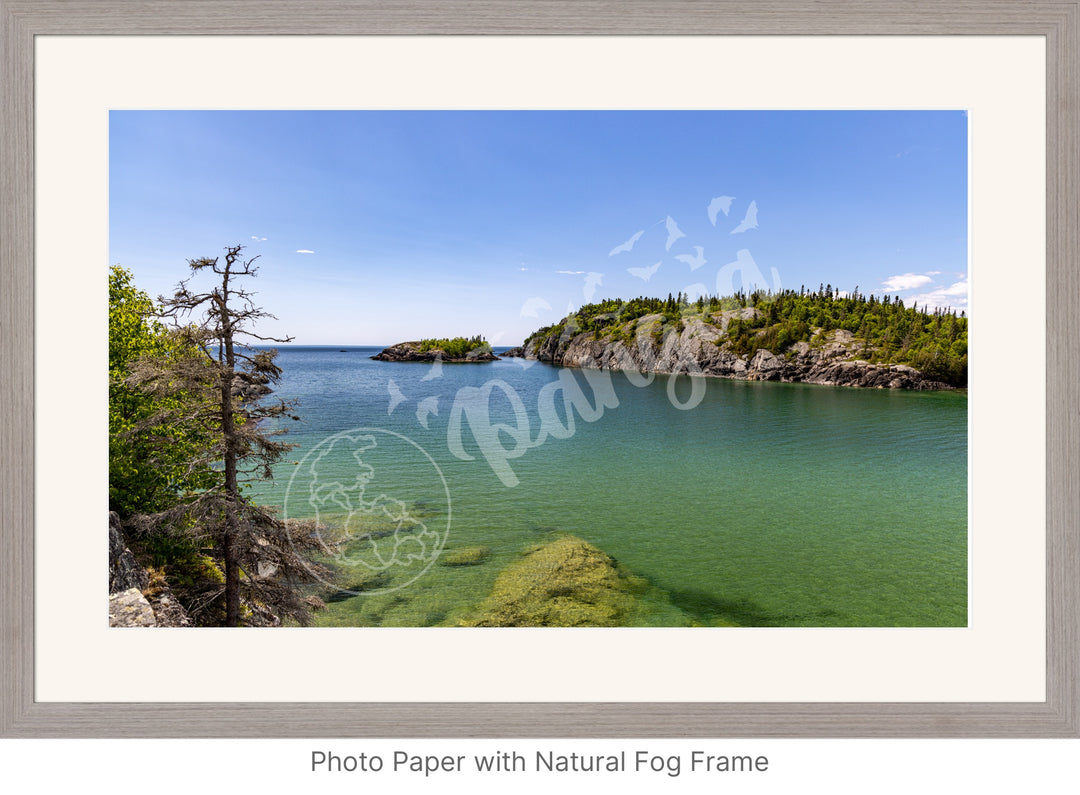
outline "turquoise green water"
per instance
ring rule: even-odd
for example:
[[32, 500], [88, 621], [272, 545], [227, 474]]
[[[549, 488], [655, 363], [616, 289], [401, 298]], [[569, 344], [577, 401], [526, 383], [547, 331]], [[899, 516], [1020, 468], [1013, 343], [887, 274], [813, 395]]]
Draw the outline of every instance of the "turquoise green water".
[[[289, 438], [300, 445], [275, 471], [275, 482], [257, 487], [256, 499], [283, 507], [289, 516], [314, 516], [343, 528], [354, 540], [340, 560], [354, 581], [318, 618], [324, 624], [423, 626], [453, 622], [486, 596], [500, 568], [529, 546], [563, 531], [585, 539], [655, 585], [638, 620], [644, 625], [843, 626], [966, 626], [967, 619], [967, 397], [963, 392], [926, 393], [705, 379], [702, 400], [687, 411], [673, 407], [666, 375], [643, 387], [610, 372], [608, 407], [590, 423], [575, 414], [573, 428], [540, 440], [540, 394], [556, 378], [573, 378], [593, 404], [593, 391], [582, 372], [511, 360], [481, 365], [429, 365], [374, 362], [367, 357], [379, 349], [285, 348], [277, 359], [286, 374], [276, 394], [299, 400], [301, 422], [289, 424]], [[451, 420], [457, 406], [488, 406], [491, 424], [503, 423], [485, 457], [476, 428], [461, 412], [460, 434]], [[491, 555], [479, 566], [440, 566], [447, 553], [481, 544]], [[690, 400], [692, 382], [685, 376], [674, 385], [676, 399]], [[494, 379], [503, 384], [486, 396], [473, 392]], [[567, 410], [557, 394], [557, 415], [565, 427]], [[502, 459], [494, 453], [516, 448], [517, 456]], [[359, 427], [369, 431], [330, 438]]]

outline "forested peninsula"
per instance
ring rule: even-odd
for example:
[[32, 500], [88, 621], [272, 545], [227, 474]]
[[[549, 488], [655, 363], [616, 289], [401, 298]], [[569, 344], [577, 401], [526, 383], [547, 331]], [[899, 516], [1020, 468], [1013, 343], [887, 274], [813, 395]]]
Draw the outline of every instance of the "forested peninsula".
[[538, 360], [564, 366], [662, 373], [686, 373], [749, 380], [763, 380], [880, 388], [931, 389], [965, 388], [967, 384], [967, 317], [961, 312], [905, 306], [900, 298], [838, 292], [828, 285], [814, 291], [740, 292], [728, 297], [701, 297], [692, 302], [683, 294], [660, 298], [610, 299], [586, 305], [552, 326], [541, 328], [503, 356]]

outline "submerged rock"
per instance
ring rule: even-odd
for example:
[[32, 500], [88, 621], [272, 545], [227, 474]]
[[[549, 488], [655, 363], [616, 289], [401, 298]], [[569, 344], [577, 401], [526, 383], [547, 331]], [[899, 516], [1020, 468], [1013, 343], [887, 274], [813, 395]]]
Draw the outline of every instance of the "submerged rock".
[[490, 548], [483, 546], [473, 546], [447, 552], [443, 553], [438, 561], [440, 565], [449, 567], [470, 566], [479, 565], [486, 561], [490, 555]]
[[532, 548], [498, 575], [491, 594], [474, 613], [459, 622], [459, 626], [478, 627], [484, 626], [505, 627], [513, 626], [608, 627], [627, 625], [636, 605], [636, 596], [649, 588], [647, 581], [626, 571], [605, 553], [579, 538], [564, 536], [544, 545]]

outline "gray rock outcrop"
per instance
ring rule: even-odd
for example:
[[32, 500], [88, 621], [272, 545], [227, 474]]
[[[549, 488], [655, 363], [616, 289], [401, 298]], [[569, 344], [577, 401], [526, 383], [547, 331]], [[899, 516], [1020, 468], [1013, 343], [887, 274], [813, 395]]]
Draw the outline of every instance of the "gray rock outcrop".
[[109, 512], [109, 614], [110, 626], [141, 626], [184, 627], [193, 625], [193, 621], [165, 582], [156, 582], [153, 588], [149, 589], [149, 574], [138, 562], [124, 541], [119, 517], [116, 512]]
[[725, 322], [713, 325], [694, 318], [663, 326], [661, 315], [649, 315], [626, 327], [617, 335], [607, 333], [599, 337], [591, 332], [554, 331], [531, 339], [521, 348], [506, 352], [504, 356], [519, 356], [564, 366], [672, 374], [693, 374], [749, 380], [795, 382], [829, 385], [927, 390], [950, 389], [949, 385], [926, 378], [919, 371], [905, 365], [875, 364], [858, 358], [860, 350], [851, 333], [842, 330], [818, 335], [814, 345], [799, 341], [779, 355], [761, 348], [748, 358], [734, 353], [724, 335]]
[[117, 593], [111, 594], [109, 598], [109, 626], [114, 627], [154, 627], [158, 625], [154, 612], [147, 600], [139, 589], [134, 587]]
[[109, 512], [109, 593], [111, 594], [128, 590], [133, 588], [141, 590], [147, 587], [149, 579], [146, 571], [139, 565], [134, 556], [124, 543], [119, 517], [116, 512]]

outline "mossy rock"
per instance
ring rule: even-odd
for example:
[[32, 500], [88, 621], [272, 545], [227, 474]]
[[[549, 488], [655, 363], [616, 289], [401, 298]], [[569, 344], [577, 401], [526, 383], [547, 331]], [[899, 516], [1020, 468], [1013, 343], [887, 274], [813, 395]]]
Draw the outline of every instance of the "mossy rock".
[[443, 553], [439, 560], [439, 565], [450, 567], [471, 566], [478, 565], [487, 560], [490, 555], [490, 548], [483, 546], [474, 546]]
[[635, 596], [648, 590], [648, 582], [624, 570], [611, 557], [579, 538], [564, 536], [544, 545], [532, 548], [498, 575], [491, 594], [472, 615], [460, 621], [459, 626], [510, 626], [607, 627], [627, 625], [636, 603]]
[[334, 603], [351, 598], [361, 592], [379, 590], [388, 585], [391, 579], [389, 574], [383, 570], [378, 572], [369, 572], [340, 581], [340, 589], [334, 589], [327, 594], [325, 601]]

